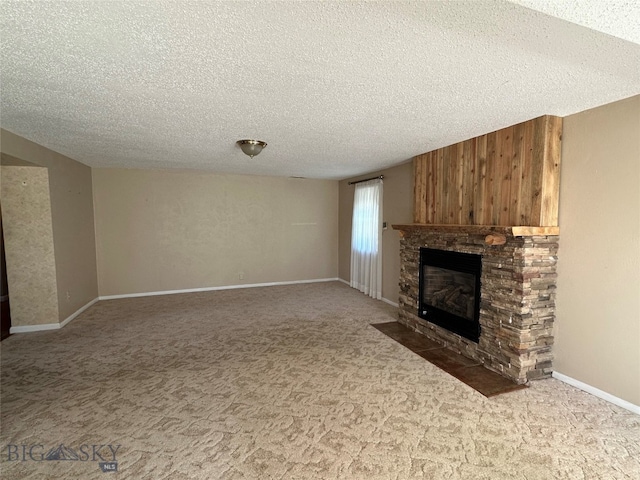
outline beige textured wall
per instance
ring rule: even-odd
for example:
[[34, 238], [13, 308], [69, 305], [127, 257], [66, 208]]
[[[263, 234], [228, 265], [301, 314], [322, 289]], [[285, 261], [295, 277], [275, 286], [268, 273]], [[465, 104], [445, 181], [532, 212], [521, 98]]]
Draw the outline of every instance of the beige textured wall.
[[398, 166], [341, 181], [339, 185], [339, 278], [350, 282], [350, 255], [354, 186], [349, 186], [348, 182], [381, 175], [385, 175], [383, 190], [383, 221], [387, 221], [388, 229], [383, 231], [382, 248], [383, 278], [382, 283], [382, 297], [397, 304], [399, 292], [400, 256], [399, 252], [400, 246], [399, 233], [391, 228], [391, 224], [411, 223], [413, 216], [413, 172], [412, 163], [410, 162]]
[[[3, 163], [10, 156], [48, 169], [50, 197], [59, 309], [59, 321], [63, 321], [98, 296], [97, 281], [91, 169], [87, 166], [5, 130], [1, 130], [0, 143]], [[12, 298], [14, 291], [9, 291]]]
[[46, 168], [34, 167], [1, 166], [1, 184], [4, 234], [7, 266], [7, 278], [10, 288], [10, 301], [12, 326], [21, 326], [59, 323], [58, 298], [50, 200], [48, 172]]
[[107, 169], [93, 169], [99, 288], [100, 296], [276, 282], [337, 278], [337, 181], [332, 181], [215, 174], [179, 171]]
[[560, 206], [560, 245], [558, 265], [557, 315], [555, 338], [555, 370], [634, 404], [640, 406], [640, 95], [564, 118]]

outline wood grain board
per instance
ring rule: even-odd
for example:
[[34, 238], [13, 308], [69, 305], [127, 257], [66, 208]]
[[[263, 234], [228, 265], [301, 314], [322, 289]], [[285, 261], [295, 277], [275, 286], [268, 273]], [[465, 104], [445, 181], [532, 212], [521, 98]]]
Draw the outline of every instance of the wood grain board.
[[401, 235], [405, 232], [429, 231], [434, 232], [469, 234], [495, 235], [500, 234], [516, 237], [549, 236], [558, 236], [560, 230], [558, 226], [505, 226], [483, 225], [465, 225], [443, 224], [415, 224], [393, 224], [392, 228], [399, 231]]
[[558, 207], [562, 121], [560, 117], [547, 115], [420, 155], [414, 158], [414, 222], [418, 224], [484, 225], [523, 226], [558, 226]]

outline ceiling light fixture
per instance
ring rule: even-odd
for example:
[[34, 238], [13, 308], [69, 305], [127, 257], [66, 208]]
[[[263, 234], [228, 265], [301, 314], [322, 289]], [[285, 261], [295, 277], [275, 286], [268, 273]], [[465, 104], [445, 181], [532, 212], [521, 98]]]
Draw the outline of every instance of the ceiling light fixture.
[[236, 142], [240, 147], [245, 154], [252, 158], [260, 153], [267, 145], [264, 141], [254, 140], [244, 139], [246, 140], [240, 140]]

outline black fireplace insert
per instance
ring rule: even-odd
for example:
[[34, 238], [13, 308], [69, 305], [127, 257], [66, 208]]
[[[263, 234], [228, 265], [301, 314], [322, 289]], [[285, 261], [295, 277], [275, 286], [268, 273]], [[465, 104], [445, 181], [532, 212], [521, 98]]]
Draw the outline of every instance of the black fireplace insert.
[[480, 282], [482, 266], [482, 259], [480, 255], [432, 249], [428, 248], [420, 248], [419, 294], [419, 303], [418, 314], [421, 318], [477, 343], [479, 340], [481, 327], [479, 322], [480, 306]]

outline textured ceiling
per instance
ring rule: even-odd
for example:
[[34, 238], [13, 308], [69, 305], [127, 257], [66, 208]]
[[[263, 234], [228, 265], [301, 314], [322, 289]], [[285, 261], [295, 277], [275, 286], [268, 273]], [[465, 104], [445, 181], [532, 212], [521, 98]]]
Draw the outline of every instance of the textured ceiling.
[[[93, 167], [192, 168], [222, 172], [340, 179], [405, 162], [415, 155], [544, 114], [564, 116], [640, 93], [640, 1], [562, 0], [365, 2], [361, 1], [316, 2], [94, 1], [4, 1], [0, 2], [1, 66], [1, 127]], [[262, 139], [270, 144], [263, 153], [249, 160], [234, 143], [241, 138]]]

